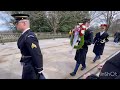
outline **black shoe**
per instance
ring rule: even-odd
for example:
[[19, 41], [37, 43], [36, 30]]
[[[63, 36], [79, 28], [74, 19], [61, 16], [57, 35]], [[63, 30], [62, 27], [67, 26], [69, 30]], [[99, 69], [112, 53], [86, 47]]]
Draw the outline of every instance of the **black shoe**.
[[93, 62], [97, 62], [95, 61], [100, 59], [100, 57], [98, 56], [96, 56], [93, 61]]
[[100, 57], [99, 55], [98, 60], [102, 58]]
[[73, 72], [69, 74], [72, 76], [75, 76], [77, 74]]
[[87, 67], [82, 67], [81, 70], [83, 70]]
[[97, 58], [98, 61], [100, 58]]
[[97, 59], [97, 56], [96, 56], [93, 61], [94, 63]]
[[100, 58], [100, 56], [97, 56], [96, 60], [99, 60]]
[[97, 62], [95, 61], [97, 60], [93, 60], [93, 63]]

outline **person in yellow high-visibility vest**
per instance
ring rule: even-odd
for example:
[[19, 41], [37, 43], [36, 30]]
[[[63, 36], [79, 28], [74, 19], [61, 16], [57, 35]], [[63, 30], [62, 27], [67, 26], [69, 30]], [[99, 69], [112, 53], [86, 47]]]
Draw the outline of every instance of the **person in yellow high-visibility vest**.
[[71, 38], [72, 32], [72, 30], [70, 30], [69, 33], [69, 38]]

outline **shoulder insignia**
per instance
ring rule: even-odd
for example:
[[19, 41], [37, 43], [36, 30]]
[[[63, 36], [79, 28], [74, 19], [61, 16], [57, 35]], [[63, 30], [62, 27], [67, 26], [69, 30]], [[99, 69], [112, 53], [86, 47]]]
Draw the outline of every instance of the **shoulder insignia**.
[[34, 37], [34, 35], [28, 35], [28, 37]]
[[34, 49], [32, 48], [37, 48], [37, 46], [33, 43], [32, 42], [31, 48]]

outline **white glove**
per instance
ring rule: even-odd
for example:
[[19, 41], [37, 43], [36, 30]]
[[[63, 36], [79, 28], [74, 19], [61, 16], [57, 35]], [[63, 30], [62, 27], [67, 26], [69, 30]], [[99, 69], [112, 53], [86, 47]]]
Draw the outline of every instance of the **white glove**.
[[101, 43], [105, 43], [105, 39], [101, 41]]
[[41, 71], [37, 73], [41, 74], [43, 72]]

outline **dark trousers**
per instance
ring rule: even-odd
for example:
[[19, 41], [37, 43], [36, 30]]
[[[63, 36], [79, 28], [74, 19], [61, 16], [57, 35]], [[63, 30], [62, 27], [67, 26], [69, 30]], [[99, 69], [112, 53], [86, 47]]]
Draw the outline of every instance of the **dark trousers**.
[[22, 80], [23, 79], [38, 79], [38, 75], [35, 70], [33, 66], [30, 64], [27, 64], [23, 65]]
[[86, 67], [86, 63], [85, 65], [86, 60], [87, 59], [85, 59], [82, 64], [82, 67]]
[[74, 73], [76, 74], [77, 71], [80, 65], [80, 63], [79, 65], [76, 61], [76, 67], [75, 65]]
[[114, 41], [116, 43], [120, 42], [119, 41], [119, 38], [115, 38]]
[[[76, 67], [75, 65], [74, 73], [76, 74], [77, 71], [80, 65], [80, 64], [76, 62]], [[85, 63], [81, 65], [83, 66], [81, 67], [86, 67]]]
[[100, 54], [95, 54], [95, 55], [100, 57]]
[[75, 75], [81, 63], [83, 65], [81, 66], [85, 68], [86, 66], [85, 61], [86, 63], [86, 56], [88, 51], [88, 47], [84, 47], [84, 48], [77, 50], [76, 53], [75, 57], [76, 63], [74, 71]]
[[76, 51], [75, 60], [76, 60], [78, 64], [82, 64], [83, 67], [87, 66], [85, 65], [87, 52], [88, 52], [88, 48], [84, 48]]
[[35, 69], [32, 64], [23, 64], [23, 70], [22, 75], [22, 79], [46, 79], [44, 75], [42, 74], [44, 73], [38, 74], [38, 73]]
[[76, 73], [81, 63], [82, 65], [82, 67], [86, 67], [86, 63], [85, 65], [86, 59], [86, 55], [88, 51], [88, 48], [84, 48], [82, 49], [76, 51], [75, 61], [76, 59], [76, 64], [74, 69], [74, 73]]
[[94, 61], [95, 61], [101, 58], [101, 55], [99, 54], [94, 54], [96, 55], [94, 59]]

